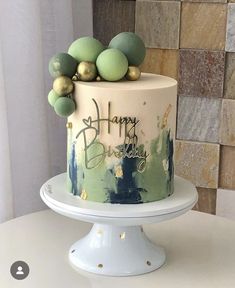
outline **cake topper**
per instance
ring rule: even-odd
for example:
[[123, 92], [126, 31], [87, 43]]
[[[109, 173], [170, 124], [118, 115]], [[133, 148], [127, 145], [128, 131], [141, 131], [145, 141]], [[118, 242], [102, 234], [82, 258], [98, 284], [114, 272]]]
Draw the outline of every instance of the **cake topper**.
[[143, 62], [146, 53], [146, 49], [143, 41], [137, 34], [130, 32], [121, 32], [110, 41], [109, 45], [106, 49], [100, 41], [92, 37], [82, 37], [74, 41], [70, 46], [67, 53], [59, 53], [53, 56], [49, 62], [49, 73], [54, 79], [53, 88], [48, 95], [48, 101], [51, 106], [54, 107], [56, 114], [62, 117], [68, 117], [76, 110], [76, 104], [73, 96], [74, 86], [73, 81], [105, 81], [114, 82], [122, 80], [136, 81], [140, 78], [141, 74], [140, 70], [138, 66]]

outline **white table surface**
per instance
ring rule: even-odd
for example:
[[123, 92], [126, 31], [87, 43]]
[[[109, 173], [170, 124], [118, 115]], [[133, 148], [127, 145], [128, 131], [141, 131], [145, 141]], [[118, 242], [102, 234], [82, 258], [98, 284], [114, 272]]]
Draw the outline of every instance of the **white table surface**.
[[[78, 288], [88, 288], [143, 287], [154, 288], [158, 287], [165, 288], [171, 287], [178, 288], [191, 288], [195, 287], [206, 288], [235, 288], [235, 222], [219, 217], [197, 212], [191, 211], [180, 217], [164, 222], [144, 226], [144, 230], [152, 241], [166, 248], [167, 260], [163, 267], [151, 273], [140, 276], [124, 277], [106, 277], [75, 270], [69, 264], [67, 254], [71, 245], [89, 231], [91, 224], [84, 223], [61, 216], [50, 210], [35, 213], [14, 219], [0, 225], [0, 287], [7, 288]], [[10, 267], [17, 259], [27, 262], [30, 268], [30, 275], [25, 280], [15, 280], [10, 273]]]

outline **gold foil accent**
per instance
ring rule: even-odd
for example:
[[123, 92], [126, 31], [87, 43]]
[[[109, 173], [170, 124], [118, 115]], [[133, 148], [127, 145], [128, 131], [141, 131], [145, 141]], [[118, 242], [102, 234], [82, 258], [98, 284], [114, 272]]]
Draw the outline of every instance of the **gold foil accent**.
[[84, 190], [86, 189], [83, 189], [80, 197], [82, 198], [80, 199], [86, 200], [88, 196], [88, 193]]
[[120, 239], [123, 240], [124, 240], [126, 236], [125, 232], [122, 232], [120, 235]]
[[99, 268], [103, 268], [103, 264], [98, 264], [97, 267]]
[[172, 106], [173, 105], [169, 104], [165, 112], [162, 120], [161, 129], [165, 128], [167, 125], [167, 120], [170, 112], [172, 108]]
[[119, 178], [123, 177], [123, 171], [121, 165], [120, 165], [116, 167], [115, 170], [115, 177]]
[[146, 264], [149, 266], [151, 266], [151, 262], [150, 261], [146, 261]]
[[68, 122], [67, 121], [66, 126], [68, 129], [72, 129], [72, 125], [73, 127], [72, 122]]

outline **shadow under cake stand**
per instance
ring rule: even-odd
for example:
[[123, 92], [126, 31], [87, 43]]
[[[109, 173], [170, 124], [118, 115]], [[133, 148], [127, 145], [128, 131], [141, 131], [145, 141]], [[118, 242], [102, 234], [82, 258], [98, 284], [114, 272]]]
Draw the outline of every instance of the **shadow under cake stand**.
[[90, 232], [83, 238], [74, 243], [69, 251], [69, 259], [74, 268], [78, 268], [98, 274], [113, 276], [126, 276], [144, 274], [152, 271], [160, 267], [164, 264], [166, 258], [165, 253], [163, 248], [156, 245], [149, 240], [145, 234], [141, 225], [146, 224], [164, 221], [178, 216], [185, 213], [193, 207], [199, 198], [195, 187], [189, 182], [175, 175], [175, 192], [169, 197], [159, 201], [141, 204], [120, 204], [98, 203], [83, 200], [66, 192], [66, 172], [50, 179], [41, 187], [40, 194], [42, 199], [50, 208], [58, 213], [71, 218], [93, 223], [94, 224]]

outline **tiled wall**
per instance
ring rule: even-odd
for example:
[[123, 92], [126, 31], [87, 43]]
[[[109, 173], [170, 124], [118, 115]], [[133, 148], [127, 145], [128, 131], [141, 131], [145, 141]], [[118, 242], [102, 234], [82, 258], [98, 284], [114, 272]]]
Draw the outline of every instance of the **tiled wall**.
[[147, 47], [147, 56], [141, 68], [143, 72], [151, 72], [166, 75], [177, 79], [179, 83], [178, 90], [178, 104], [176, 154], [176, 174], [190, 180], [198, 187], [199, 201], [195, 208], [213, 214], [227, 215], [235, 220], [235, 168], [235, 0], [194, 0], [174, 1], [142, 0], [130, 1], [108, 0], [93, 0], [93, 20], [94, 36], [107, 44], [113, 36], [122, 31], [134, 31], [142, 37]]

